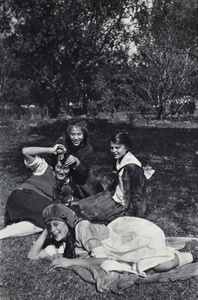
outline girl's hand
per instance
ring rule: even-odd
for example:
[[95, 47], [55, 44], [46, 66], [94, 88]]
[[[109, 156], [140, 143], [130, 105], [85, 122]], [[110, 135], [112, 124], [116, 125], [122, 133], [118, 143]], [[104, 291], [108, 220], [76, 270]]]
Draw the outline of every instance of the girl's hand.
[[63, 258], [58, 258], [54, 260], [53, 261], [50, 265], [50, 266], [52, 269], [59, 268], [59, 267], [62, 268], [67, 268], [71, 266], [70, 259], [65, 258], [61, 257]]
[[63, 256], [63, 254], [57, 253], [55, 254], [50, 258], [52, 258], [51, 261], [54, 261], [56, 259], [64, 257]]
[[69, 166], [75, 163], [76, 168], [80, 163], [79, 159], [76, 157], [72, 155], [68, 155], [70, 156], [66, 159], [66, 164]]
[[49, 254], [44, 250], [46, 249], [42, 249], [44, 243], [48, 235], [48, 232], [46, 228], [45, 228], [39, 237], [35, 242], [31, 248], [28, 254], [28, 258], [32, 260], [38, 259], [41, 258], [45, 258], [49, 259]]
[[56, 155], [58, 154], [62, 154], [63, 152], [63, 155], [66, 151], [66, 147], [64, 145], [60, 144], [56, 144], [53, 148], [52, 146], [52, 153]]

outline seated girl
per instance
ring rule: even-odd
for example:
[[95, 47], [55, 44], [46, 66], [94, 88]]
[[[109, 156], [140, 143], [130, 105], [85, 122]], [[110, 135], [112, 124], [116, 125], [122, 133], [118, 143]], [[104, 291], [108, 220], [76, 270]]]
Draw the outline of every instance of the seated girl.
[[[93, 150], [89, 142], [89, 137], [88, 131], [86, 127], [85, 120], [77, 119], [70, 120], [66, 130], [66, 133], [57, 140], [56, 143], [63, 144], [66, 148], [68, 155], [67, 164], [72, 168], [70, 173], [72, 177], [73, 191], [73, 196], [79, 199], [82, 199], [92, 195], [94, 195], [102, 191], [103, 191], [103, 187], [93, 174], [91, 173], [90, 168], [93, 161]], [[53, 157], [52, 158], [52, 166], [54, 166]]]
[[76, 214], [63, 204], [52, 204], [44, 209], [43, 216], [46, 228], [33, 245], [28, 254], [28, 258], [35, 260], [41, 258], [50, 260], [52, 268], [59, 268], [57, 267], [68, 268], [74, 266], [79, 266], [83, 267], [90, 266], [99, 266], [107, 272], [114, 271], [124, 271], [145, 277], [146, 271], [151, 269], [158, 272], [164, 272], [194, 262], [198, 262], [198, 242], [192, 242], [179, 251], [166, 245], [163, 231], [155, 224], [147, 220], [134, 217], [120, 217], [107, 225], [90, 223], [88, 220], [83, 220], [77, 217]]
[[98, 194], [79, 201], [78, 205], [82, 213], [88, 217], [92, 221], [99, 221], [107, 223], [120, 216], [129, 216], [144, 217], [146, 210], [147, 203], [146, 188], [146, 182], [147, 180], [145, 176], [144, 171], [140, 162], [130, 151], [132, 144], [130, 137], [125, 133], [121, 132], [112, 136], [110, 140], [110, 150], [115, 163], [113, 172], [115, 177], [112, 183], [108, 188], [108, 189]]

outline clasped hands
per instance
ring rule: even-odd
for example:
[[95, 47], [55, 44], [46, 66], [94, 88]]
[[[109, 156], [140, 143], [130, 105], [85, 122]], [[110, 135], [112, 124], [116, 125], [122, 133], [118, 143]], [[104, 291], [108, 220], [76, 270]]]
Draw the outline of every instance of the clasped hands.
[[[52, 149], [53, 153], [56, 155], [58, 155], [63, 154], [63, 155], [67, 152], [67, 148], [64, 145], [60, 144], [56, 144]], [[80, 162], [78, 158], [73, 155], [70, 154], [67, 159], [66, 158], [65, 164], [69, 166], [75, 163], [76, 167], [80, 164]]]

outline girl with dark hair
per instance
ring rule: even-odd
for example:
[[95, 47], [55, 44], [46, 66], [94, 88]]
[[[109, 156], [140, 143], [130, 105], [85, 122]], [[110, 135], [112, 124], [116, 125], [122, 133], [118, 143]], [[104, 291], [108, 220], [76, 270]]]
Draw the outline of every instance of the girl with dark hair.
[[78, 204], [82, 213], [86, 215], [91, 221], [98, 221], [107, 223], [120, 216], [129, 216], [144, 217], [146, 210], [147, 201], [146, 192], [146, 178], [140, 161], [130, 152], [131, 145], [131, 139], [126, 133], [122, 132], [114, 135], [110, 138], [110, 150], [114, 159], [114, 167], [113, 172], [115, 178], [108, 188], [108, 189], [96, 195], [81, 200]]
[[[32, 176], [13, 191], [8, 198], [6, 203], [5, 218], [5, 227], [0, 232], [0, 239], [16, 236], [24, 236], [40, 232], [44, 229], [45, 225], [43, 221], [42, 214], [43, 209], [54, 201], [66, 204], [70, 203], [73, 199], [72, 193], [72, 189], [70, 181], [70, 169], [66, 162], [67, 155], [65, 155], [66, 151], [65, 146], [57, 144], [53, 147], [28, 147], [21, 149], [24, 156], [24, 160], [26, 167], [30, 168], [32, 172]], [[39, 156], [42, 154], [54, 154], [56, 157], [56, 164], [54, 170], [48, 164], [44, 159]]]
[[32, 259], [44, 258], [52, 260], [52, 259], [62, 256], [69, 258], [76, 258], [74, 247], [76, 234], [75, 236], [75, 227], [82, 219], [77, 216], [74, 211], [59, 202], [58, 204], [52, 204], [47, 207], [43, 210], [42, 216], [45, 223], [45, 228], [43, 232], [34, 245], [30, 250], [28, 257]]
[[[167, 246], [164, 233], [157, 225], [147, 220], [134, 217], [124, 217], [118, 218], [106, 226], [102, 224], [94, 224], [86, 220], [82, 220], [76, 216], [76, 214], [67, 207], [61, 204], [52, 204], [43, 210], [43, 217], [46, 227], [42, 234], [34, 243], [28, 254], [28, 258], [33, 260], [42, 258], [52, 261], [51, 268], [67, 268], [77, 266], [81, 267], [98, 266], [107, 273], [112, 271], [132, 273], [145, 278], [147, 275], [146, 271], [152, 269], [157, 272], [165, 272], [182, 266], [190, 263], [198, 261], [198, 243], [196, 240], [187, 243], [185, 247], [179, 251], [174, 248]], [[48, 238], [50, 234], [51, 239]]]
[[[68, 157], [66, 161], [67, 165], [71, 166], [71, 173], [73, 185], [73, 196], [79, 199], [85, 198], [103, 191], [103, 187], [93, 174], [92, 174], [90, 170], [91, 164], [93, 160], [93, 150], [89, 142], [88, 137], [88, 131], [86, 127], [86, 121], [79, 119], [72, 119], [68, 124], [65, 134], [55, 142], [59, 144], [63, 144], [66, 148], [68, 155]], [[53, 161], [51, 165], [54, 165]]]

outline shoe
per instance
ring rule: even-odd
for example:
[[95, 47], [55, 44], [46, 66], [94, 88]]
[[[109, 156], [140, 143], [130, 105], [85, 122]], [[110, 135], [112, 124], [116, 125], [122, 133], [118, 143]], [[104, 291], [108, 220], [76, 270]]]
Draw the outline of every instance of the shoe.
[[185, 246], [181, 249], [178, 251], [183, 252], [190, 252], [192, 254], [193, 260], [194, 262], [198, 262], [198, 241], [196, 240], [192, 240], [188, 242], [187, 242]]
[[185, 246], [181, 249], [178, 250], [181, 252], [187, 252], [198, 251], [198, 240], [193, 240], [192, 238], [192, 240], [186, 243]]
[[193, 258], [193, 262], [198, 262], [198, 251], [194, 252], [191, 252]]

